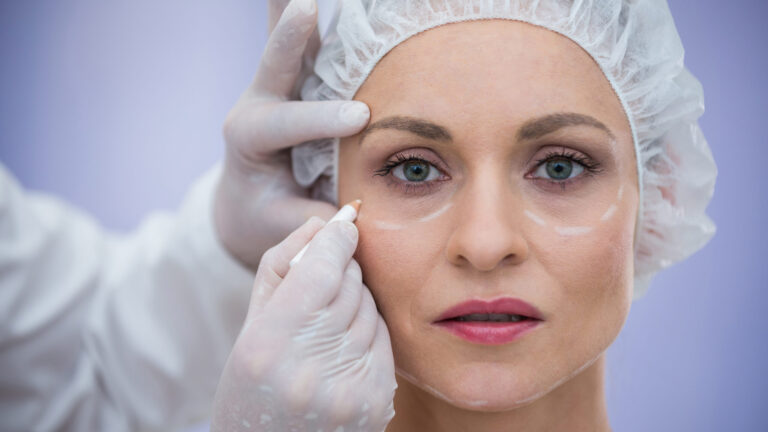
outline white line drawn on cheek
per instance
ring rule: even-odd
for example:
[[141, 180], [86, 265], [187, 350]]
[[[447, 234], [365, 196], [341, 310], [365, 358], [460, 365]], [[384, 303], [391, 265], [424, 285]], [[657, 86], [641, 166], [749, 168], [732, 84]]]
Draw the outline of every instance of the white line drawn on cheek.
[[436, 218], [446, 212], [453, 204], [452, 203], [448, 203], [440, 209], [436, 211], [431, 214], [418, 219], [419, 222], [425, 222]]
[[[557, 233], [563, 236], [575, 236], [587, 234], [594, 230], [594, 227], [584, 226], [573, 226], [569, 227], [557, 226], [553, 228]], [[374, 227], [380, 230], [401, 230], [406, 228], [406, 225], [384, 221], [376, 220], [372, 222]], [[416, 220], [416, 222], [425, 222], [430, 221], [442, 215], [452, 207], [454, 203], [450, 202], [441, 208], [430, 214]], [[547, 226], [547, 222], [541, 217], [525, 208], [524, 214], [531, 220], [540, 226]], [[605, 222], [614, 215], [618, 208], [615, 204], [611, 204], [599, 220]], [[617, 200], [621, 201], [624, 190], [624, 185], [620, 185], [617, 195]]]
[[374, 227], [380, 230], [400, 230], [405, 228], [405, 226], [403, 225], [377, 220], [378, 221], [373, 221], [373, 223]]
[[595, 228], [586, 226], [578, 226], [564, 227], [556, 226], [554, 228], [556, 232], [562, 236], [577, 236], [587, 234]]
[[[556, 232], [562, 236], [576, 236], [588, 234], [594, 230], [594, 227], [586, 226], [574, 226], [568, 227], [556, 226], [554, 228]], [[617, 195], [617, 203], [612, 204], [608, 207], [601, 217], [599, 221], [604, 222], [610, 219], [615, 214], [618, 209], [617, 204], [622, 199], [624, 191], [624, 185], [620, 185]], [[530, 217], [536, 215], [530, 214], [526, 209], [526, 214]]]
[[617, 203], [612, 204], [608, 208], [602, 216], [601, 215], [600, 221], [604, 222], [610, 219], [614, 215], [618, 208], [616, 204], [622, 200], [624, 189], [624, 185], [620, 185], [617, 195]]
[[[390, 222], [389, 221], [374, 220], [372, 223], [374, 227], [380, 230], [401, 230], [406, 228], [409, 225]], [[439, 209], [432, 213], [416, 220], [415, 222], [425, 222], [430, 221], [440, 216], [450, 209], [453, 205], [453, 202], [449, 202]], [[358, 216], [358, 220], [361, 218]]]
[[616, 212], [617, 208], [616, 204], [611, 204], [604, 214], [601, 216], [600, 220], [604, 222], [611, 218], [615, 212]]
[[536, 223], [541, 226], [546, 226], [546, 222], [540, 217], [537, 215], [526, 209], [525, 211], [524, 209], [524, 214], [530, 219]]
[[[372, 220], [371, 223], [373, 227], [379, 230], [389, 230], [391, 231], [404, 229], [407, 226], [400, 224], [394, 223], [378, 220]], [[357, 222], [367, 221], [367, 212], [364, 212], [365, 207], [361, 207], [361, 211], [358, 215]]]

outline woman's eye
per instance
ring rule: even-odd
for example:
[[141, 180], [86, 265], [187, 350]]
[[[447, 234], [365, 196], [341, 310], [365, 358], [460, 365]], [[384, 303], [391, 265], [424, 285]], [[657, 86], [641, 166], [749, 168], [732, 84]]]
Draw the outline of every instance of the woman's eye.
[[549, 179], [557, 181], [563, 181], [578, 176], [584, 171], [584, 167], [577, 162], [566, 158], [553, 158], [539, 165], [535, 173], [536, 177]]
[[393, 175], [399, 179], [409, 182], [422, 182], [436, 180], [440, 175], [440, 171], [430, 163], [418, 160], [412, 160], [408, 161], [404, 161], [393, 169]]

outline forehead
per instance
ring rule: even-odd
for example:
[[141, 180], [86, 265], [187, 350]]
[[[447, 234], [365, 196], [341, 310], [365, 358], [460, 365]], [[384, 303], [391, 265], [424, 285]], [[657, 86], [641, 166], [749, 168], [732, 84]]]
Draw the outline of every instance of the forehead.
[[476, 124], [479, 118], [484, 123], [500, 121], [507, 125], [521, 124], [530, 118], [558, 112], [578, 112], [595, 117], [616, 131], [629, 133], [629, 126], [620, 103], [603, 73], [591, 57], [573, 41], [552, 31], [525, 23], [508, 20], [482, 20], [450, 24], [428, 30], [409, 39], [392, 49], [375, 67], [354, 98], [370, 104], [373, 118], [404, 114], [446, 122], [447, 126], [460, 121]]

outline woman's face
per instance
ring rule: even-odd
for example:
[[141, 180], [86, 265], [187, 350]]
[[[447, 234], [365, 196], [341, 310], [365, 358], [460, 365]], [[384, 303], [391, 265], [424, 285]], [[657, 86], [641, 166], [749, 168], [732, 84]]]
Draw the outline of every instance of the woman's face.
[[[572, 41], [551, 31], [507, 19], [450, 24], [421, 33], [394, 48], [375, 68], [354, 98], [371, 107], [371, 124], [361, 134], [341, 140], [339, 167], [339, 202], [363, 199], [358, 222], [360, 241], [356, 257], [389, 329], [398, 373], [419, 388], [465, 409], [495, 411], [522, 406], [553, 389], [595, 361], [616, 337], [628, 313], [631, 300], [633, 265], [633, 237], [638, 200], [635, 161], [629, 124], [614, 92], [594, 61]], [[512, 299], [522, 300], [539, 312], [519, 310]], [[457, 312], [449, 310], [470, 300], [481, 301]], [[518, 323], [515, 314], [529, 317]]]

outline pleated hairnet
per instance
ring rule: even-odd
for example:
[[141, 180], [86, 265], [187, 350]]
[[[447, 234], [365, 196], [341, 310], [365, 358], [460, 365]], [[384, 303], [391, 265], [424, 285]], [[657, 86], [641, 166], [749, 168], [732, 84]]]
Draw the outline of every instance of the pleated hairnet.
[[[381, 58], [393, 48], [417, 33], [445, 24], [478, 19], [507, 19], [525, 22], [551, 30], [571, 39], [591, 55], [615, 90], [626, 113], [632, 130], [639, 172], [640, 200], [635, 248], [635, 298], [643, 294], [655, 273], [673, 263], [684, 259], [705, 245], [714, 233], [715, 227], [704, 211], [712, 195], [717, 171], [711, 152], [697, 122], [704, 110], [702, 85], [683, 65], [684, 50], [665, 0], [340, 0], [315, 64], [314, 73], [303, 85], [302, 98], [306, 100], [351, 100]], [[293, 165], [295, 178], [302, 186], [311, 186], [315, 197], [336, 203], [338, 139], [325, 139], [304, 144], [293, 149]]]

